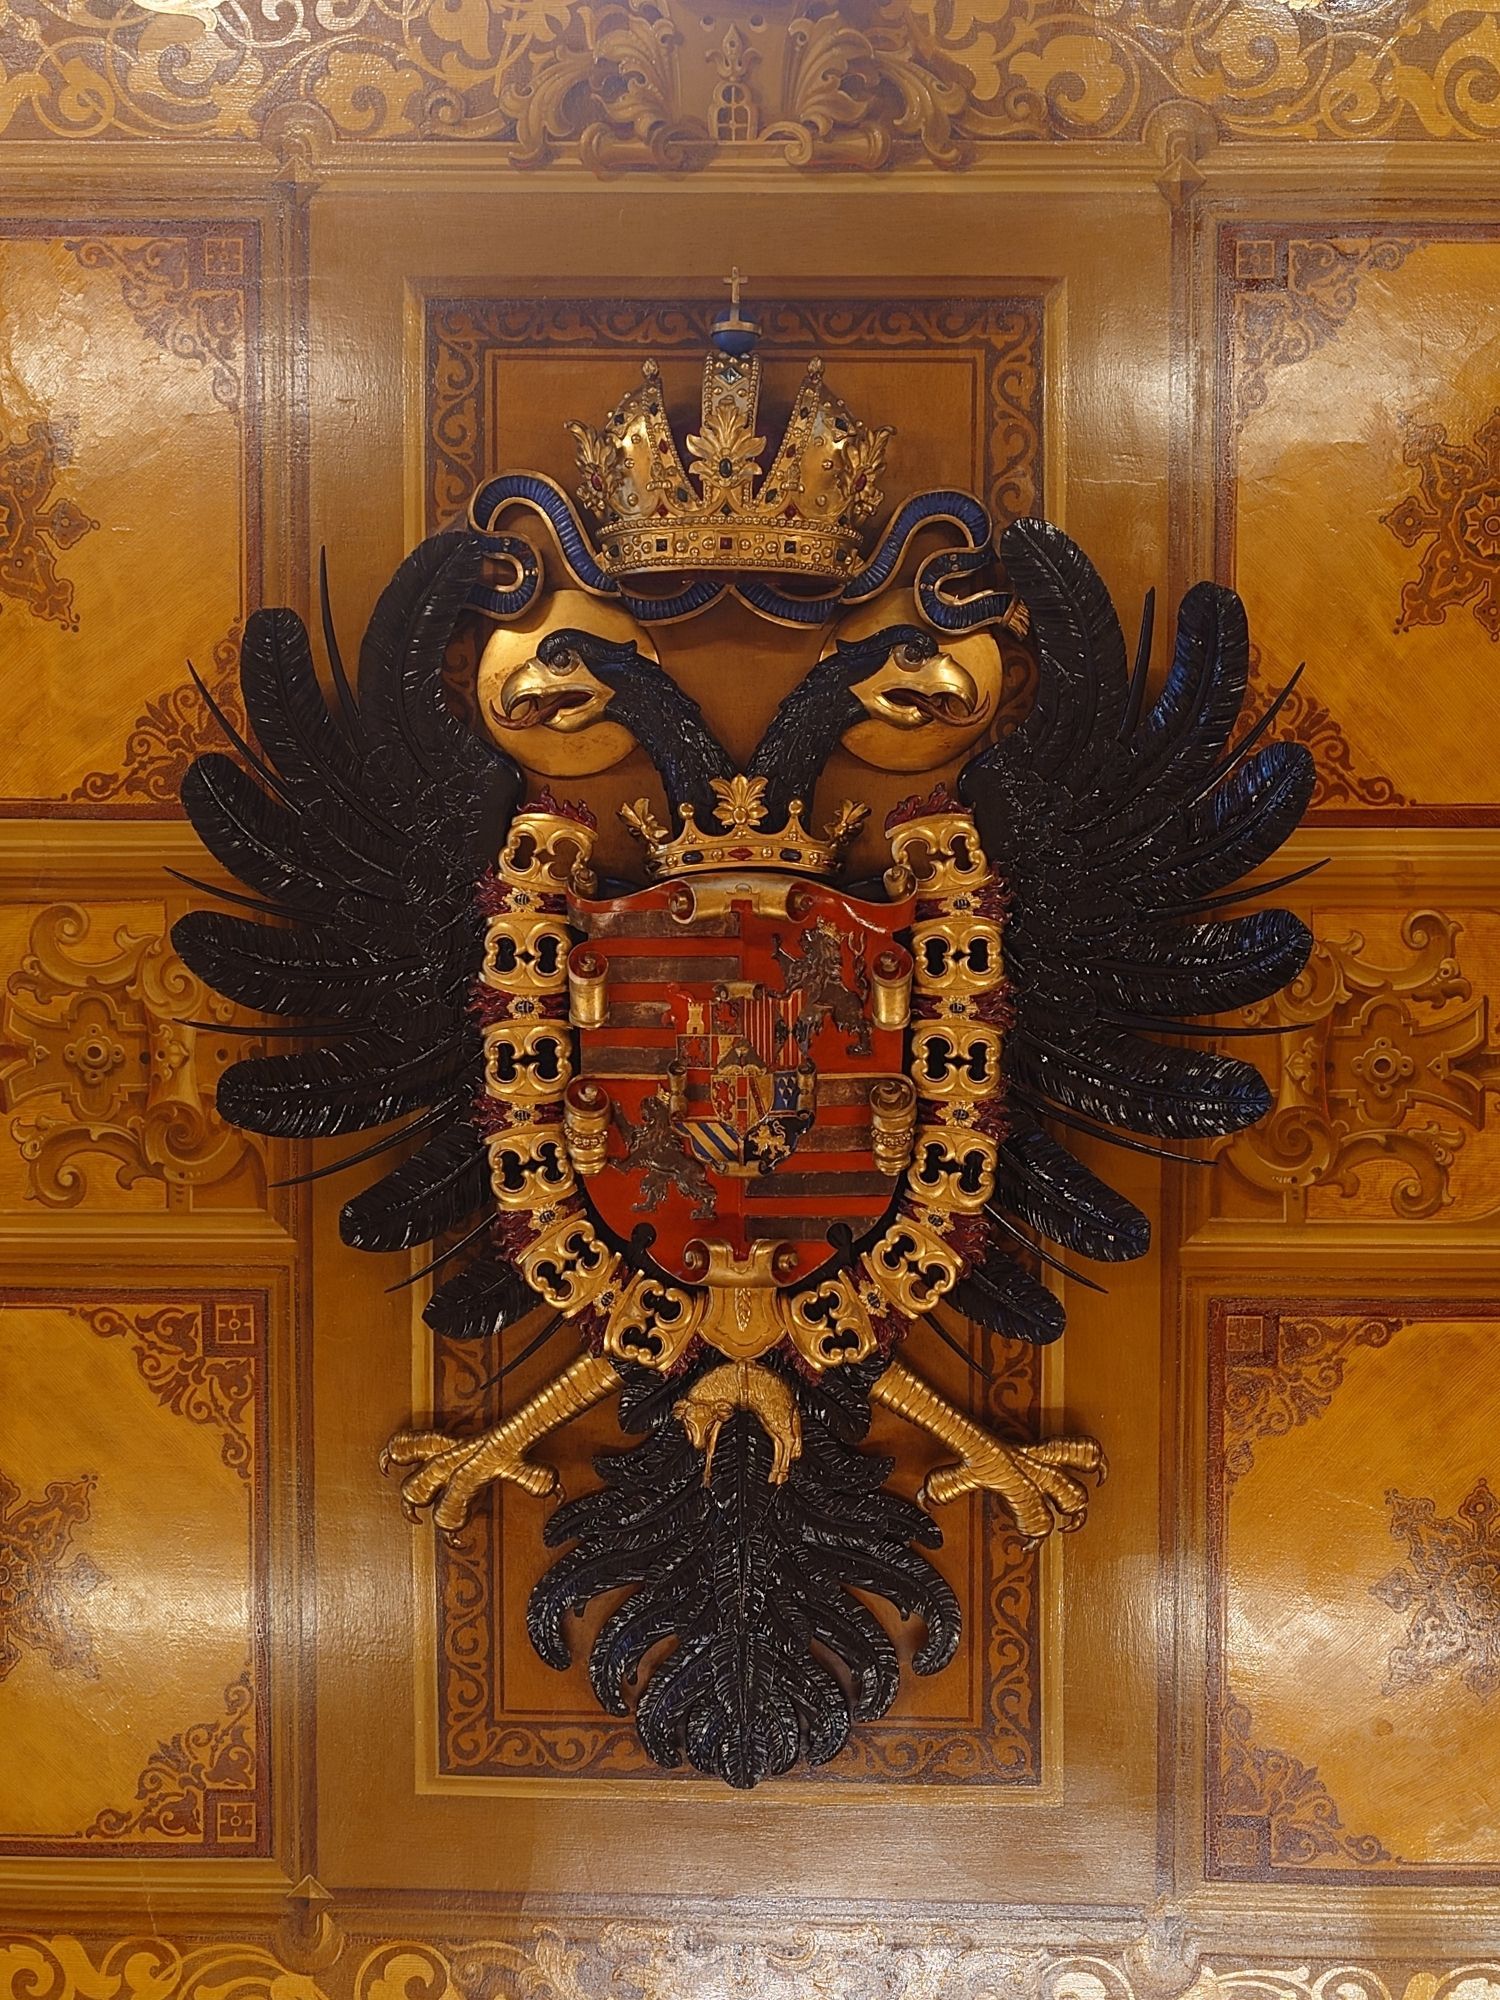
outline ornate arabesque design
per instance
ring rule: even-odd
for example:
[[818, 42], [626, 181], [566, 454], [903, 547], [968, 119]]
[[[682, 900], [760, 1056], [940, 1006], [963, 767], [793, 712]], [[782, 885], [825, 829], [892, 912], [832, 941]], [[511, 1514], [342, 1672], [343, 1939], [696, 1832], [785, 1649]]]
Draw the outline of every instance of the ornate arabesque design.
[[167, 353], [210, 369], [214, 399], [229, 411], [239, 411], [243, 395], [244, 329], [247, 270], [244, 239], [240, 234], [160, 234], [138, 239], [116, 236], [63, 238], [63, 246], [85, 270], [111, 270], [119, 280], [122, 299], [144, 335]]
[[[1249, 1301], [1218, 1301], [1211, 1314], [1212, 1398], [1216, 1436], [1211, 1454], [1212, 1514], [1220, 1540], [1213, 1571], [1222, 1580], [1228, 1512], [1236, 1485], [1250, 1473], [1260, 1445], [1320, 1419], [1343, 1384], [1351, 1358], [1362, 1350], [1384, 1349], [1406, 1324], [1402, 1319], [1359, 1310], [1320, 1313]], [[1258, 1741], [1251, 1707], [1228, 1685], [1221, 1632], [1216, 1638], [1210, 1678], [1208, 1814], [1209, 1876], [1218, 1879], [1267, 1880], [1304, 1871], [1357, 1870], [1400, 1861], [1376, 1836], [1350, 1829], [1318, 1769], [1285, 1749]]]
[[1266, 1879], [1276, 1872], [1347, 1866], [1366, 1868], [1398, 1859], [1373, 1835], [1351, 1831], [1317, 1769], [1285, 1751], [1257, 1744], [1250, 1708], [1230, 1695], [1218, 1706], [1216, 1731], [1219, 1760], [1209, 1873], [1219, 1878]]
[[212, 1849], [254, 1849], [260, 1836], [254, 1684], [249, 1666], [226, 1689], [221, 1714], [189, 1727], [158, 1744], [140, 1774], [131, 1806], [102, 1809], [82, 1832], [83, 1839], [111, 1842], [154, 1840], [191, 1843]]
[[[804, 1780], [828, 1783], [869, 1781], [1035, 1785], [1041, 1774], [1040, 1622], [1035, 1553], [1022, 1547], [1001, 1503], [986, 1494], [977, 1520], [984, 1620], [975, 1619], [975, 1645], [982, 1631], [982, 1653], [973, 1663], [980, 1713], [975, 1726], [929, 1723], [892, 1718], [855, 1732], [831, 1766], [801, 1773]], [[548, 1720], [508, 1716], [495, 1705], [505, 1608], [497, 1596], [498, 1496], [437, 1548], [437, 1626], [440, 1763], [446, 1774], [479, 1776], [662, 1777], [627, 1722], [584, 1716]], [[1005, 1435], [1030, 1435], [1035, 1427], [1041, 1376], [1035, 1349], [1008, 1342], [994, 1353], [995, 1373], [986, 1388], [984, 1418]], [[439, 1341], [435, 1397], [446, 1422], [458, 1418], [493, 1421], [491, 1349], [464, 1342]]]
[[114, 1163], [116, 1180], [127, 1188], [143, 1180], [160, 1182], [169, 1209], [190, 1206], [193, 1190], [224, 1180], [260, 1156], [255, 1144], [220, 1120], [213, 1106], [213, 1084], [235, 1050], [214, 1048], [211, 1036], [187, 1023], [196, 1020], [230, 1020], [235, 1010], [184, 968], [161, 933], [119, 925], [103, 957], [94, 948], [94, 914], [69, 903], [42, 908], [33, 920], [26, 953], [6, 980], [0, 1020], [0, 1102], [12, 1115], [9, 1130], [27, 1165], [27, 1195], [50, 1207], [76, 1207], [90, 1192], [90, 1156], [103, 1155]]
[[1250, 11], [1215, 0], [914, 0], [877, 0], [855, 13], [822, 0], [765, 8], [744, 27], [742, 48], [726, 49], [724, 22], [676, 0], [611, 0], [572, 8], [536, 0], [445, 6], [386, 0], [288, 0], [276, 9], [132, 5], [130, 0], [13, 0], [0, 53], [0, 131], [17, 138], [270, 137], [289, 108], [314, 107], [341, 140], [498, 139], [529, 165], [575, 156], [602, 173], [636, 165], [694, 169], [736, 152], [801, 165], [879, 166], [909, 157], [959, 167], [989, 146], [1036, 139], [1140, 140], [1162, 106], [1194, 106], [1226, 140], [1259, 137], [1489, 139], [1500, 127], [1498, 54], [1483, 11], [1421, 0], [1401, 11], [1398, 31], [1381, 5], [1315, 7], [1276, 0]]
[[[931, 351], [973, 345], [981, 355], [985, 388], [985, 447], [975, 486], [1000, 521], [1033, 512], [1039, 504], [1042, 439], [1042, 305], [1034, 299], [974, 299], [808, 302], [756, 309], [765, 351], [773, 357], [778, 347], [833, 355], [848, 349]], [[427, 306], [429, 518], [434, 527], [464, 517], [471, 495], [488, 468], [487, 357], [497, 350], [538, 351], [581, 345], [602, 351], [701, 353], [715, 310], [714, 305], [660, 306], [645, 301], [436, 299]]]
[[1088, 1949], [1006, 1944], [981, 1934], [973, 1923], [958, 1926], [802, 1923], [770, 1933], [736, 1922], [710, 1941], [700, 1927], [649, 1920], [594, 1923], [589, 1929], [532, 1920], [496, 1929], [491, 1937], [448, 1942], [345, 1934], [318, 1883], [307, 1877], [290, 1903], [311, 1921], [290, 1925], [274, 1943], [139, 1935], [89, 1944], [75, 1936], [0, 1931], [0, 2000], [206, 2000], [231, 1990], [243, 2000], [481, 2000], [485, 1994], [525, 1994], [528, 2000], [602, 2000], [626, 1992], [648, 2000], [721, 2000], [725, 1994], [754, 1994], [757, 2000], [805, 2000], [808, 1994], [877, 1991], [891, 2000], [1157, 2000], [1500, 2000], [1500, 1963], [1480, 1962], [1386, 1973], [1346, 1963], [1317, 1967], [1302, 1963], [1213, 1964], [1154, 1921], [1128, 1943]]
[[1266, 402], [1269, 371], [1307, 359], [1337, 334], [1357, 304], [1361, 284], [1373, 273], [1397, 270], [1415, 246], [1412, 238], [1304, 236], [1283, 232], [1261, 236], [1226, 231], [1231, 256], [1234, 374], [1237, 417], [1241, 423]]
[[34, 617], [76, 630], [79, 622], [73, 610], [73, 584], [59, 572], [58, 557], [100, 525], [57, 488], [60, 470], [72, 463], [71, 424], [57, 418], [30, 424], [24, 437], [0, 441], [0, 598], [21, 607]]
[[1445, 425], [1407, 419], [1403, 458], [1417, 472], [1418, 488], [1379, 517], [1403, 545], [1413, 549], [1424, 542], [1417, 575], [1402, 586], [1397, 633], [1422, 625], [1444, 624], [1449, 610], [1467, 605], [1492, 642], [1500, 641], [1500, 409], [1499, 405], [1476, 427], [1471, 444], [1450, 441]]
[[88, 1554], [72, 1552], [74, 1532], [88, 1522], [96, 1476], [91, 1473], [49, 1483], [41, 1499], [23, 1500], [20, 1487], [0, 1468], [0, 1684], [19, 1666], [24, 1652], [40, 1654], [56, 1672], [70, 1671], [97, 1679], [90, 1634], [74, 1619], [78, 1601], [89, 1595], [104, 1578]]
[[255, 1464], [252, 1422], [261, 1356], [261, 1326], [254, 1304], [215, 1302], [150, 1306], [82, 1306], [78, 1315], [102, 1338], [123, 1338], [130, 1344], [139, 1373], [162, 1406], [192, 1422], [208, 1426], [219, 1433], [222, 1461], [249, 1485]]
[[1348, 1359], [1357, 1349], [1385, 1347], [1404, 1324], [1400, 1319], [1363, 1314], [1323, 1317], [1290, 1313], [1228, 1311], [1223, 1319], [1224, 1365], [1221, 1409], [1223, 1430], [1219, 1469], [1225, 1495], [1251, 1470], [1258, 1442], [1283, 1435], [1321, 1416], [1343, 1382]]
[[1219, 1157], [1251, 1187], [1279, 1196], [1287, 1220], [1306, 1220], [1311, 1191], [1327, 1188], [1352, 1201], [1364, 1187], [1363, 1169], [1388, 1162], [1402, 1170], [1389, 1186], [1389, 1208], [1399, 1219], [1425, 1219], [1451, 1204], [1450, 1171], [1468, 1136], [1485, 1130], [1489, 1092], [1500, 1087], [1500, 1051], [1491, 1042], [1487, 999], [1460, 970], [1456, 947], [1462, 925], [1442, 913], [1422, 909], [1403, 918], [1399, 935], [1409, 958], [1393, 967], [1372, 953], [1361, 934], [1319, 939], [1306, 968], [1274, 1001], [1244, 1011], [1245, 1022], [1300, 1030], [1276, 1037], [1273, 1062], [1279, 1062], [1274, 1109], [1262, 1122], [1226, 1141]]
[[1500, 1690], [1500, 1501], [1482, 1476], [1458, 1505], [1456, 1516], [1440, 1517], [1433, 1498], [1387, 1491], [1391, 1535], [1408, 1549], [1402, 1562], [1370, 1588], [1372, 1595], [1409, 1620], [1404, 1638], [1389, 1651], [1384, 1692], [1396, 1696], [1430, 1685], [1444, 1673], [1458, 1677], [1471, 1694], [1485, 1701]]
[[[197, 686], [189, 678], [148, 703], [130, 728], [114, 769], [89, 772], [74, 788], [70, 800], [92, 804], [119, 801], [145, 804], [178, 814], [180, 783], [194, 757], [222, 747], [223, 733]], [[246, 727], [237, 666], [244, 625], [237, 621], [225, 639], [215, 645], [205, 682], [218, 705], [237, 729]]]

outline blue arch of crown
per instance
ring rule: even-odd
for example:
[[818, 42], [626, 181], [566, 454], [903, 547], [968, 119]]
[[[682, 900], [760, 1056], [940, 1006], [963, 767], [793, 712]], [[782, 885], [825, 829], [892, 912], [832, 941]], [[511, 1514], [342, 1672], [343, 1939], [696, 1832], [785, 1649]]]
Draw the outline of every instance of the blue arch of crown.
[[842, 607], [857, 605], [875, 596], [898, 570], [915, 535], [926, 525], [945, 524], [958, 530], [962, 546], [933, 553], [921, 563], [914, 586], [922, 614], [936, 630], [953, 634], [975, 631], [1001, 617], [1011, 602], [1007, 592], [980, 592], [956, 601], [943, 594], [943, 586], [983, 568], [992, 554], [992, 523], [988, 510], [974, 495], [957, 489], [937, 489], [908, 499], [865, 565], [832, 595], [808, 598], [789, 596], [761, 577], [701, 578], [667, 599], [640, 595], [602, 568], [584, 525], [568, 495], [540, 474], [512, 473], [489, 480], [476, 492], [469, 516], [489, 552], [516, 564], [517, 583], [507, 588], [480, 587], [469, 600], [475, 609], [504, 622], [520, 617], [534, 604], [542, 586], [542, 567], [534, 546], [523, 537], [495, 532], [490, 525], [505, 507], [521, 504], [541, 515], [550, 527], [568, 570], [585, 589], [616, 599], [642, 623], [668, 622], [701, 612], [733, 586], [748, 605], [783, 622], [800, 625], [821, 624]]

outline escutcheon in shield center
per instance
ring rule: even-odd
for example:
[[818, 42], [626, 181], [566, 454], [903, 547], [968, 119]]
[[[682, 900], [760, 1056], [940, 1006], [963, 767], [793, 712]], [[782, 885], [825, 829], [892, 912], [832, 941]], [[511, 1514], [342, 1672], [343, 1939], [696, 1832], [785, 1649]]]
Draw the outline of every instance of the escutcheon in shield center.
[[[580, 1073], [569, 1093], [570, 1149], [592, 1206], [606, 1225], [627, 1240], [644, 1224], [654, 1232], [650, 1256], [670, 1276], [691, 1282], [732, 1271], [787, 1286], [806, 1278], [828, 1259], [839, 1224], [857, 1239], [885, 1215], [908, 1157], [915, 1102], [903, 1054], [913, 960], [896, 936], [912, 922], [911, 902], [871, 904], [794, 875], [699, 874], [610, 900], [570, 899], [570, 921], [584, 936], [569, 959], [570, 1012], [580, 1035]], [[572, 1143], [579, 1125], [594, 1127], [595, 1145]]]

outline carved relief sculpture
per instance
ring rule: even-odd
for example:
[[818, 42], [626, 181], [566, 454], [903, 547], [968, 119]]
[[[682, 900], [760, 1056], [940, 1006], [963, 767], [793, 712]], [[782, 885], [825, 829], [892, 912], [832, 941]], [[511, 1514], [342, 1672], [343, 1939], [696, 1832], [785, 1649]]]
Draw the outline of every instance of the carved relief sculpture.
[[[239, 1063], [220, 1081], [219, 1110], [239, 1126], [296, 1137], [380, 1130], [347, 1164], [421, 1141], [341, 1212], [348, 1244], [394, 1252], [445, 1237], [427, 1321], [448, 1338], [552, 1340], [565, 1357], [540, 1391], [477, 1436], [403, 1429], [385, 1447], [408, 1512], [452, 1533], [493, 1480], [548, 1500], [559, 1481], [536, 1449], [551, 1430], [608, 1398], [631, 1444], [596, 1461], [601, 1485], [556, 1507], [545, 1532], [559, 1556], [532, 1591], [528, 1627], [544, 1660], [567, 1664], [569, 1615], [604, 1593], [616, 1600], [590, 1652], [593, 1689], [663, 1766], [685, 1761], [738, 1787], [838, 1753], [855, 1722], [885, 1713], [899, 1688], [899, 1654], [872, 1600], [921, 1625], [913, 1669], [936, 1674], [956, 1649], [962, 1607], [929, 1559], [941, 1509], [975, 1490], [997, 1494], [1029, 1540], [1081, 1525], [1104, 1454], [1092, 1437], [998, 1438], [924, 1380], [920, 1354], [953, 1309], [994, 1339], [1049, 1343], [1064, 1329], [1049, 1270], [1143, 1253], [1148, 1219], [1073, 1156], [1077, 1133], [1159, 1153], [1249, 1126], [1271, 1102], [1251, 1065], [1182, 1044], [1198, 1017], [1263, 1001], [1304, 967], [1310, 938], [1286, 911], [1228, 912], [1301, 816], [1312, 782], [1306, 750], [1236, 730], [1248, 671], [1244, 610], [1232, 592], [1201, 584], [1185, 598], [1165, 687], [1148, 703], [1149, 609], [1132, 672], [1115, 612], [1087, 557], [1054, 527], [1020, 519], [995, 543], [986, 507], [955, 489], [908, 498], [879, 528], [887, 431], [860, 421], [812, 362], [779, 442], [761, 421], [759, 346], [736, 289], [714, 330], [684, 455], [654, 360], [598, 429], [577, 422], [578, 500], [541, 474], [500, 474], [480, 486], [466, 532], [435, 535], [404, 562], [372, 613], [355, 689], [330, 636], [337, 714], [321, 698], [306, 630], [291, 611], [257, 612], [244, 634], [241, 689], [258, 748], [225, 717], [234, 751], [194, 762], [182, 798], [201, 837], [272, 918], [195, 912], [173, 931], [182, 958], [229, 999], [304, 1023], [305, 1047]], [[818, 655], [740, 765], [658, 659], [652, 629], [728, 601], [807, 634]], [[522, 777], [586, 781], [640, 747], [660, 785], [622, 810], [642, 857], [636, 881], [599, 879], [594, 812]], [[869, 767], [961, 774], [888, 815], [880, 873], [848, 879], [869, 806], [814, 797], [839, 746]], [[947, 1447], [915, 1498], [890, 1489], [891, 1462], [863, 1449], [875, 1405]], [[494, 624], [476, 673], [481, 737], [444, 699], [443, 649], [466, 610]], [[744, 647], [725, 670], [756, 674]]]

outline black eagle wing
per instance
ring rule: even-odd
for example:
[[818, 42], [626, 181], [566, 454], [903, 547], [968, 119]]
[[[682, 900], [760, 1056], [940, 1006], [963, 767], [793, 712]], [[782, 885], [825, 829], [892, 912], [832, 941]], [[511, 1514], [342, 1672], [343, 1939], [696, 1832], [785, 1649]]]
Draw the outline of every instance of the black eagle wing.
[[[1090, 1172], [1043, 1125], [1179, 1141], [1214, 1137], [1254, 1123], [1271, 1105], [1266, 1083], [1252, 1064], [1174, 1041], [1200, 1017], [1267, 998], [1303, 969], [1312, 941], [1304, 924], [1284, 908], [1221, 916], [1239, 879], [1274, 853], [1298, 824], [1311, 794], [1314, 767], [1306, 748], [1287, 742], [1229, 744], [1245, 697], [1249, 654], [1244, 606], [1230, 589], [1199, 583], [1182, 601], [1171, 668], [1157, 701], [1145, 708], [1143, 672], [1127, 673], [1124, 638], [1103, 581], [1077, 546], [1051, 525], [1023, 519], [1007, 529], [1000, 546], [1008, 578], [1028, 608], [1040, 662], [1039, 697], [1023, 725], [965, 766], [958, 787], [1008, 895], [1004, 955], [1012, 1014], [1004, 1052], [1009, 1132], [1000, 1146], [996, 1206], [1052, 1240], [1097, 1260], [1139, 1256], [1150, 1243], [1145, 1215]], [[1006, 1330], [1046, 1339], [1052, 1331], [1005, 1310], [978, 1315]]]
[[[248, 900], [267, 921], [197, 910], [174, 925], [173, 942], [182, 959], [220, 993], [253, 1009], [311, 1024], [290, 1032], [317, 1045], [238, 1062], [223, 1074], [218, 1108], [231, 1123], [275, 1136], [316, 1137], [371, 1130], [405, 1117], [411, 1122], [355, 1159], [419, 1136], [419, 1146], [341, 1210], [342, 1237], [360, 1249], [398, 1250], [431, 1240], [489, 1203], [486, 1152], [470, 1115], [482, 1072], [482, 1046], [468, 1004], [483, 952], [484, 920], [476, 904], [476, 883], [497, 855], [523, 787], [518, 766], [482, 743], [447, 708], [439, 675], [444, 649], [479, 569], [479, 544], [461, 533], [428, 539], [403, 563], [379, 599], [361, 647], [356, 700], [331, 642], [341, 714], [324, 701], [303, 620], [290, 609], [260, 610], [248, 620], [240, 659], [243, 699], [259, 750], [240, 739], [241, 759], [218, 753], [197, 757], [182, 782], [183, 806], [204, 844], [253, 894]], [[499, 1265], [476, 1291], [474, 1266], [464, 1274], [460, 1330], [487, 1331], [514, 1277]]]

